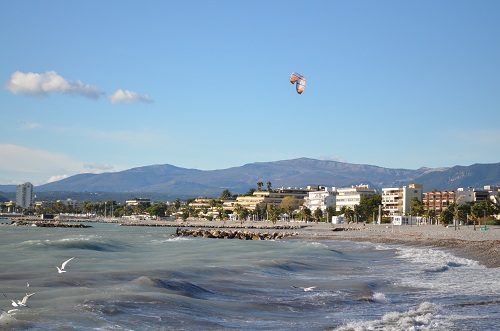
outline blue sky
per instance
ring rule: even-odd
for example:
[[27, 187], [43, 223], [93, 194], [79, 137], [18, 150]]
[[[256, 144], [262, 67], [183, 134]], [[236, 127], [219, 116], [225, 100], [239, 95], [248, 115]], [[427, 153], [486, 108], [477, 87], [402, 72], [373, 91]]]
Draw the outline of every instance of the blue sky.
[[[303, 157], [408, 169], [500, 162], [500, 1], [289, 1], [194, 1], [21, 1], [0, 2], [0, 83], [0, 184], [15, 184], [29, 180], [36, 185], [84, 172], [118, 171], [140, 166], [166, 163], [181, 167], [206, 170], [227, 168], [255, 162], [275, 161]], [[300, 96], [288, 79], [293, 70], [307, 77], [307, 87]]]

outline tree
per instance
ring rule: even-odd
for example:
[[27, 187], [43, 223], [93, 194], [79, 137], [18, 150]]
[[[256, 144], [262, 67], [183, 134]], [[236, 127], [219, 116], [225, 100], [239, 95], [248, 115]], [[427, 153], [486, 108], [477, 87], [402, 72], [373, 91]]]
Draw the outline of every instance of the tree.
[[259, 192], [260, 192], [264, 184], [264, 183], [260, 181], [258, 182], [257, 183], [257, 188]]
[[289, 211], [291, 206], [292, 209], [296, 206], [295, 197], [290, 195], [285, 197], [281, 200], [280, 207], [281, 208], [288, 211], [288, 209]]
[[303, 214], [303, 218], [306, 222], [309, 221], [312, 216], [312, 211], [308, 208], [306, 207], [302, 209], [304, 213]]
[[248, 196], [250, 196], [254, 194], [255, 190], [255, 188], [250, 188], [248, 192], [245, 194]]
[[271, 192], [272, 188], [272, 185], [270, 181], [268, 181], [267, 184], [267, 188], [268, 192]]
[[342, 214], [348, 219], [350, 219], [352, 222], [354, 219], [354, 215], [355, 215], [354, 211], [350, 207], [344, 206], [342, 206], [340, 212]]
[[274, 224], [276, 224], [279, 214], [279, 209], [273, 205], [272, 204], [268, 204], [270, 205], [267, 205], [268, 219]]
[[323, 216], [323, 212], [319, 206], [314, 212], [314, 217], [317, 224], [318, 222]]
[[424, 211], [424, 206], [422, 202], [417, 197], [413, 197], [410, 202], [410, 207], [411, 215], [423, 216], [425, 212]]
[[452, 223], [454, 217], [453, 208], [450, 208], [451, 204], [450, 206], [442, 211], [440, 215], [440, 223], [443, 225], [447, 225], [451, 223]]
[[366, 195], [363, 195], [360, 200], [358, 211], [360, 216], [361, 216], [362, 220], [367, 221], [372, 218], [374, 214], [377, 215], [379, 210], [379, 205], [380, 207], [382, 199], [381, 195], [377, 194], [375, 195], [370, 196]]
[[327, 219], [327, 222], [330, 222], [333, 215], [334, 217], [336, 214], [335, 208], [332, 206], [327, 206], [325, 210], [326, 215]]
[[179, 199], [176, 199], [174, 203], [174, 207], [175, 211], [178, 211], [180, 209], [181, 203]]
[[249, 213], [248, 209], [244, 207], [237, 203], [234, 209], [234, 210], [237, 214], [241, 224], [243, 224], [244, 220], [248, 217]]
[[221, 194], [220, 199], [223, 200], [227, 200], [231, 198], [232, 196], [231, 192], [227, 189], [225, 189]]

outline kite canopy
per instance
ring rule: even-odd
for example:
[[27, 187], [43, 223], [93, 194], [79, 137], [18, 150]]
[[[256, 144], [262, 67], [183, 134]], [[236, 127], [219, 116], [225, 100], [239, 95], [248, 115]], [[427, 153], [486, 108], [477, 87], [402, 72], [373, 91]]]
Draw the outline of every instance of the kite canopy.
[[292, 84], [296, 84], [296, 90], [298, 94], [300, 94], [304, 91], [306, 84], [306, 78], [303, 76], [295, 72], [293, 72], [290, 77], [290, 81]]

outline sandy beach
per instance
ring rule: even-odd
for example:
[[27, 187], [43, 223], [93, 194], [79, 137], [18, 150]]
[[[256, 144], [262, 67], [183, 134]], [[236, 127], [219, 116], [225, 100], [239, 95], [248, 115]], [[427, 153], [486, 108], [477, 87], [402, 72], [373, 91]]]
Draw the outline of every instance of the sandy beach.
[[[340, 240], [414, 246], [419, 247], [430, 247], [449, 251], [458, 256], [474, 260], [490, 268], [500, 268], [500, 226], [488, 226], [487, 230], [483, 230], [476, 224], [476, 231], [472, 225], [457, 228], [438, 225], [431, 225], [413, 226], [407, 225], [401, 226], [364, 224], [344, 224], [340, 225], [327, 223], [292, 223], [287, 224], [297, 229], [289, 230], [297, 233], [295, 237], [290, 237], [284, 240], [308, 239], [319, 240]], [[273, 226], [271, 222], [246, 222], [242, 225], [238, 222], [226, 222], [226, 226], [248, 228], [249, 231], [273, 231], [265, 228]], [[199, 227], [221, 225], [221, 223], [204, 221], [189, 221], [185, 223], [175, 222], [179, 226]]]

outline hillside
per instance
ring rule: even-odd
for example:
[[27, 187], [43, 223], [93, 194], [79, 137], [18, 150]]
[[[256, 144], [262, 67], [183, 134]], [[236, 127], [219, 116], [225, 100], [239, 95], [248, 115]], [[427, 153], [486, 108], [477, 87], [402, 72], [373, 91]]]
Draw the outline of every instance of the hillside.
[[480, 187], [500, 184], [500, 164], [477, 164], [470, 166], [459, 166], [435, 169], [423, 168], [415, 170], [386, 168], [370, 165], [363, 165], [303, 158], [271, 162], [259, 162], [226, 169], [205, 171], [201, 170], [181, 168], [168, 164], [139, 167], [118, 172], [97, 174], [80, 174], [55, 182], [36, 187], [37, 192], [61, 191], [86, 192], [138, 192], [167, 193], [172, 196], [219, 196], [223, 189], [228, 189], [233, 193], [245, 193], [251, 188], [255, 188], [257, 182], [262, 181], [265, 185], [269, 180], [273, 187], [305, 187], [311, 185], [319, 185], [343, 187], [364, 183], [376, 188], [389, 187], [398, 187], [412, 183], [424, 184], [424, 191], [441, 190], [453, 190], [459, 187]]

